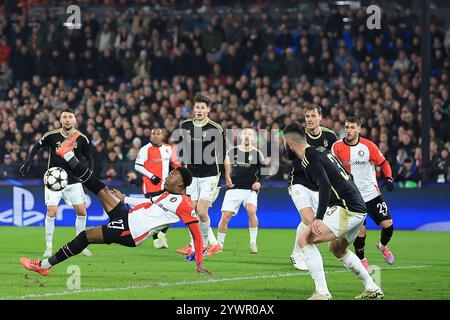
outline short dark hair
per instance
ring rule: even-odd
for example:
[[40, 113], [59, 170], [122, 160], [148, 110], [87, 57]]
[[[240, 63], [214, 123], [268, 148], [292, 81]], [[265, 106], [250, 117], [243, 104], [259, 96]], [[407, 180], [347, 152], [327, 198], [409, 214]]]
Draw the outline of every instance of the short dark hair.
[[345, 121], [345, 122], [352, 123], [356, 123], [358, 127], [361, 127], [361, 121], [357, 118], [353, 116], [349, 117], [347, 117]]
[[183, 181], [184, 187], [188, 187], [192, 182], [192, 178], [193, 179], [191, 171], [187, 168], [183, 167], [179, 167], [175, 170], [178, 170], [180, 173], [182, 177]]
[[320, 106], [316, 104], [306, 103], [305, 106], [305, 114], [310, 111], [317, 110], [318, 114], [322, 116], [322, 110], [321, 106]]
[[283, 130], [284, 136], [285, 136], [289, 134], [293, 136], [295, 140], [302, 141], [306, 139], [306, 136], [305, 131], [302, 125], [298, 122], [294, 122], [290, 124]]
[[205, 103], [209, 108], [211, 105], [211, 99], [208, 97], [204, 95], [199, 92], [197, 92], [194, 99], [194, 104], [198, 102], [199, 103]]
[[66, 108], [62, 110], [61, 114], [65, 112], [75, 114], [75, 111], [71, 108]]

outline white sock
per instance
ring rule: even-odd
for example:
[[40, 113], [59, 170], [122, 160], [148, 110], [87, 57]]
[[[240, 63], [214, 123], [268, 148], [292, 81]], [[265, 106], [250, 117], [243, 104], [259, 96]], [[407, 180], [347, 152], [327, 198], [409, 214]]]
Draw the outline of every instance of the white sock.
[[378, 289], [378, 287], [362, 264], [358, 257], [351, 251], [347, 249], [347, 253], [343, 257], [339, 259], [347, 269], [353, 273], [356, 277], [362, 281], [364, 285], [366, 290], [370, 291], [374, 291]]
[[215, 246], [217, 244], [217, 240], [211, 227], [210, 226], [208, 233], [208, 241], [211, 246]]
[[66, 153], [63, 157], [65, 160], [65, 161], [69, 162], [68, 161], [75, 156], [74, 152], [72, 151], [70, 151]]
[[300, 223], [297, 228], [295, 241], [294, 246], [294, 248], [292, 252], [292, 256], [298, 256], [302, 257], [302, 250], [299, 244], [298, 240], [301, 234], [307, 227], [303, 222], [300, 222]]
[[49, 259], [45, 259], [41, 261], [41, 268], [44, 269], [50, 269], [51, 267], [51, 265], [48, 260]]
[[77, 235], [81, 232], [85, 230], [86, 226], [86, 216], [77, 216], [76, 218], [75, 227], [76, 231], [76, 235]]
[[256, 243], [258, 230], [258, 227], [254, 227], [256, 228], [249, 228], [250, 243]]
[[323, 261], [320, 253], [317, 247], [313, 244], [314, 245], [307, 245], [302, 248], [304, 262], [305, 262], [311, 275], [316, 287], [316, 292], [325, 295], [329, 295], [330, 293], [327, 286], [325, 275], [323, 267]]
[[200, 227], [203, 238], [203, 243], [204, 247], [207, 247], [208, 243], [208, 238], [210, 227], [210, 221], [208, 218], [208, 220], [204, 222], [205, 221], [200, 221]]
[[52, 247], [52, 242], [55, 225], [55, 217], [50, 217], [47, 215], [46, 214], [45, 223], [45, 233], [46, 247]]
[[222, 246], [223, 248], [224, 244], [225, 238], [226, 237], [226, 233], [224, 233], [218, 232], [217, 239], [217, 240]]

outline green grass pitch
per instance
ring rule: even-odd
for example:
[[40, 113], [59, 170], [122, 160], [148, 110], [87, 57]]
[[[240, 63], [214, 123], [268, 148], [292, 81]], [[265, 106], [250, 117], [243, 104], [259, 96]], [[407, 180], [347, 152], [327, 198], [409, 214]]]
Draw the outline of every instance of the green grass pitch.
[[[188, 229], [169, 229], [168, 236], [170, 249], [162, 250], [154, 249], [151, 238], [139, 248], [128, 248], [115, 245], [90, 245], [93, 257], [76, 256], [55, 267], [47, 278], [26, 270], [18, 263], [21, 256], [36, 258], [44, 251], [44, 231], [42, 227], [0, 227], [0, 250], [1, 264], [0, 299], [213, 299], [228, 299], [307, 299], [313, 291], [313, 283], [308, 272], [298, 271], [291, 266], [289, 259], [296, 230], [260, 230], [258, 238], [259, 254], [250, 254], [248, 246], [248, 231], [244, 229], [231, 229], [227, 235], [225, 252], [206, 258], [205, 265], [215, 274], [211, 277], [194, 273], [194, 262], [184, 262], [183, 255], [176, 253], [176, 249], [185, 245], [188, 238]], [[369, 262], [381, 268], [375, 276], [379, 278], [387, 299], [450, 299], [450, 283], [448, 276], [450, 272], [450, 233], [433, 233], [397, 231], [390, 246], [396, 258], [396, 264], [392, 266], [387, 265], [374, 245], [379, 237], [379, 231], [369, 231], [366, 249]], [[320, 249], [323, 256], [328, 285], [334, 299], [351, 299], [363, 290], [362, 284], [328, 253], [325, 245], [321, 244]], [[77, 265], [80, 271], [80, 290], [72, 291], [67, 288], [68, 266]], [[55, 249], [74, 237], [74, 228], [56, 227], [54, 245]]]

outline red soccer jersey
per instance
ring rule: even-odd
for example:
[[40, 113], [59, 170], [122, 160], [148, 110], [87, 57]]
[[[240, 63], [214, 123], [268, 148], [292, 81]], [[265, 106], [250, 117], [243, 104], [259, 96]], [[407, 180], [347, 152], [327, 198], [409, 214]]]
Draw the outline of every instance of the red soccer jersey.
[[377, 184], [375, 166], [381, 166], [386, 178], [392, 178], [392, 173], [389, 164], [377, 146], [370, 140], [360, 137], [358, 143], [354, 145], [349, 145], [342, 139], [334, 143], [331, 150], [334, 155], [339, 159], [347, 170], [352, 173], [355, 183], [365, 202], [367, 202], [380, 195], [380, 192]]
[[172, 194], [166, 191], [154, 202], [150, 202], [149, 200], [143, 199], [144, 202], [138, 205], [129, 211], [128, 222], [131, 234], [137, 246], [141, 244], [154, 233], [159, 228], [181, 221], [188, 226], [193, 236], [195, 249], [197, 253], [196, 258], [197, 262], [203, 262], [203, 239], [198, 222], [198, 218], [191, 200], [187, 195]]
[[[143, 194], [157, 192], [163, 190], [165, 181], [169, 173], [169, 165], [172, 165], [173, 169], [182, 166], [177, 159], [176, 154], [172, 146], [164, 144], [159, 147], [155, 146], [149, 143], [142, 147], [139, 152], [136, 161], [136, 170], [143, 174]], [[161, 179], [159, 184], [154, 184], [149, 180], [153, 174]]]

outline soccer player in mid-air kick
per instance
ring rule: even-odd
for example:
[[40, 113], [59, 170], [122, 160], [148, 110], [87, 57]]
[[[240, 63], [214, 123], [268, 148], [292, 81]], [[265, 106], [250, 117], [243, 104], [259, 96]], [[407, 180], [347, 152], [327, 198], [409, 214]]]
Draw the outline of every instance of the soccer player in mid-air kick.
[[116, 243], [124, 246], [133, 247], [140, 245], [147, 239], [166, 227], [181, 220], [187, 225], [193, 237], [196, 250], [196, 272], [203, 273], [210, 275], [210, 271], [203, 266], [203, 241], [197, 216], [191, 201], [185, 194], [185, 190], [192, 180], [192, 176], [189, 170], [181, 167], [173, 170], [166, 180], [165, 185], [165, 192], [154, 202], [144, 199], [142, 203], [129, 210], [125, 206], [108, 188], [108, 187], [95, 177], [91, 169], [77, 159], [73, 151], [74, 146], [80, 133], [76, 132], [60, 146], [57, 152], [68, 164], [72, 173], [81, 180], [84, 186], [97, 195], [110, 219], [109, 223], [90, 230], [81, 232], [70, 242], [64, 245], [53, 255], [47, 259], [41, 261], [21, 257], [20, 262], [26, 269], [38, 272], [43, 275], [48, 275], [52, 267], [81, 252], [90, 244], [107, 244]]
[[314, 281], [316, 289], [315, 293], [308, 299], [313, 300], [331, 300], [331, 295], [327, 286], [323, 265], [323, 261], [316, 244], [329, 241], [329, 250], [342, 262], [344, 266], [363, 282], [365, 289], [363, 293], [355, 298], [362, 299], [379, 299], [383, 297], [384, 293], [373, 280], [356, 255], [346, 248], [356, 238], [365, 219], [367, 208], [361, 195], [347, 170], [341, 164], [338, 159], [334, 156], [324, 147], [313, 147], [308, 144], [306, 138], [306, 133], [299, 123], [293, 123], [284, 129], [284, 144], [290, 155], [300, 158], [307, 177], [319, 190], [319, 202], [316, 217], [312, 222], [300, 235], [298, 240], [303, 254], [303, 258]]
[[[378, 147], [370, 140], [360, 137], [361, 127], [361, 123], [357, 118], [349, 117], [345, 123], [345, 130], [346, 134], [345, 138], [334, 143], [332, 147], [332, 152], [343, 164], [346, 169], [352, 174], [355, 183], [361, 193], [367, 207], [368, 214], [377, 225], [382, 226], [380, 240], [376, 245], [384, 257], [385, 261], [389, 264], [394, 264], [395, 260], [393, 255], [387, 246], [392, 237], [394, 229], [393, 220], [385, 201], [383, 199], [377, 182], [376, 175], [375, 166], [380, 166], [386, 180], [385, 184], [388, 191], [393, 191], [394, 187], [391, 167]], [[369, 270], [369, 265], [368, 261], [365, 257], [366, 221], [354, 243], [355, 252], [360, 259], [365, 268]]]

